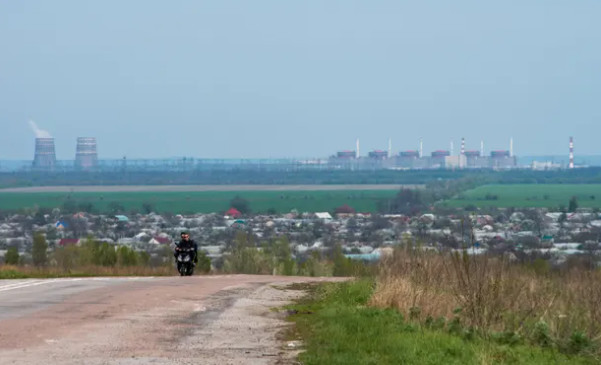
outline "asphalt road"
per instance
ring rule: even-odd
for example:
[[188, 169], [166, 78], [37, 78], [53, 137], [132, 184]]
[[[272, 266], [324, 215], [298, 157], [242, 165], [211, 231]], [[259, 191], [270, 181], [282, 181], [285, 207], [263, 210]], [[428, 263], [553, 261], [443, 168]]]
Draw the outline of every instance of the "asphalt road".
[[237, 275], [226, 276], [142, 278], [86, 278], [35, 280], [0, 280], [0, 364], [197, 364], [279, 364], [294, 363], [295, 351], [289, 351], [279, 339], [286, 324], [283, 311], [273, 311], [303, 293], [283, 288], [290, 282], [315, 281], [315, 278]]

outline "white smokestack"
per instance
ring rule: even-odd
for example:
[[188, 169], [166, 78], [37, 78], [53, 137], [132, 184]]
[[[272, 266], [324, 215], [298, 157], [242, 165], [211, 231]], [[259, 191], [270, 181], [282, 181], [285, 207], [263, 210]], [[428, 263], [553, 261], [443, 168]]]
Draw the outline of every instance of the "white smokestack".
[[480, 154], [483, 158], [484, 156], [484, 142], [485, 141], [481, 140], [480, 149]]
[[422, 158], [423, 156], [423, 140], [424, 139], [420, 138], [419, 147], [419, 157]]
[[573, 169], [574, 167], [574, 146], [573, 137], [570, 137], [569, 142], [569, 169]]
[[460, 154], [463, 155], [465, 155], [465, 138], [462, 137], [461, 144], [461, 150]]
[[511, 136], [510, 141], [510, 157], [513, 157], [514, 156], [513, 147], [513, 139]]
[[356, 158], [359, 158], [360, 156], [360, 149], [359, 138], [357, 138], [356, 143]]
[[391, 158], [392, 156], [392, 143], [390, 138], [389, 137], [388, 146], [388, 158]]
[[52, 138], [51, 134], [48, 132], [39, 128], [38, 127], [36, 123], [30, 119], [29, 124], [37, 139], [38, 138]]
[[454, 144], [452, 139], [450, 142], [450, 154], [451, 156], [454, 155]]

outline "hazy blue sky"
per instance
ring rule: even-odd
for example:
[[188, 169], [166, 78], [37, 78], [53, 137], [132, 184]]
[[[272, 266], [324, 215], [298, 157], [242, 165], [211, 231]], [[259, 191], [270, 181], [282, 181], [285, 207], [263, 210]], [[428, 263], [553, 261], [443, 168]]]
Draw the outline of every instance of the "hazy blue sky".
[[394, 151], [415, 148], [423, 136], [425, 151], [447, 147], [452, 138], [458, 151], [461, 136], [466, 137], [468, 148], [478, 149], [483, 138], [487, 149], [508, 148], [510, 136], [514, 137], [516, 154], [566, 154], [568, 135], [574, 135], [579, 154], [601, 154], [601, 0], [402, 1], [398, 0], [232, 1], [106, 1], [6, 1], [0, 3], [0, 159], [32, 159], [34, 137], [27, 121], [31, 119], [56, 138], [58, 158], [73, 159], [76, 136], [97, 136], [101, 157], [153, 157], [188, 156], [214, 158], [327, 156], [340, 149], [354, 149], [355, 138], [360, 136], [362, 153], [374, 148], [386, 149], [388, 138], [392, 138]]

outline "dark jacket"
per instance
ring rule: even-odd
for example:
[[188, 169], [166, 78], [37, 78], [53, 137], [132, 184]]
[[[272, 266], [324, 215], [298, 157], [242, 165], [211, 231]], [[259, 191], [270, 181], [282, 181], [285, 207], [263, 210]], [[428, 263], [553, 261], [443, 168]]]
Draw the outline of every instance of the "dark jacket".
[[187, 241], [183, 240], [180, 240], [180, 242], [176, 243], [176, 248], [174, 252], [174, 256], [177, 257], [178, 253], [177, 250], [180, 249], [187, 249], [192, 248], [194, 253], [193, 258], [194, 262], [196, 263], [198, 259], [197, 253], [198, 251], [198, 246], [194, 240], [191, 239]]
[[195, 252], [198, 250], [198, 247], [197, 243], [193, 240], [191, 239], [187, 241], [183, 240], [180, 240], [179, 243], [176, 243], [177, 248], [184, 249], [189, 248], [193, 248]]

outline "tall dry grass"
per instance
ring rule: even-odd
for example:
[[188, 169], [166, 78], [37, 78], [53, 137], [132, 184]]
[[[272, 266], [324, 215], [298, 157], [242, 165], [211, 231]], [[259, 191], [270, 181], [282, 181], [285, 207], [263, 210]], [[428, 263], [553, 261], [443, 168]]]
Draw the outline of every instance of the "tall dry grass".
[[441, 276], [444, 276], [445, 267], [444, 258], [436, 253], [422, 251], [418, 252], [406, 249], [396, 249], [391, 257], [385, 257], [381, 263], [375, 289], [370, 304], [380, 307], [393, 307], [406, 314], [415, 317], [451, 317], [456, 306], [453, 295], [441, 281]]
[[601, 339], [601, 272], [597, 270], [573, 269], [566, 272], [549, 272], [542, 274], [522, 265], [514, 264], [501, 257], [483, 256], [470, 256], [464, 253], [440, 253], [409, 247], [397, 248], [391, 257], [385, 258], [381, 263], [375, 290], [370, 303], [375, 306], [396, 308], [413, 320], [440, 319], [459, 321], [464, 328], [470, 328], [487, 337], [495, 333], [511, 333], [521, 338], [535, 339], [544, 344], [553, 344], [567, 349], [576, 342], [583, 346], [582, 342], [599, 343]]

